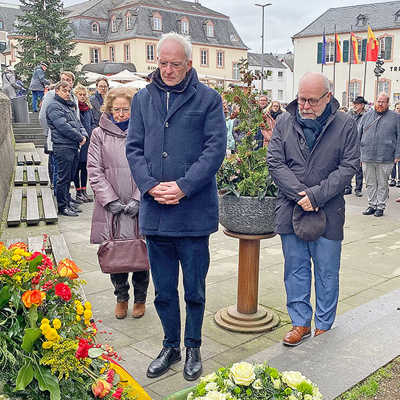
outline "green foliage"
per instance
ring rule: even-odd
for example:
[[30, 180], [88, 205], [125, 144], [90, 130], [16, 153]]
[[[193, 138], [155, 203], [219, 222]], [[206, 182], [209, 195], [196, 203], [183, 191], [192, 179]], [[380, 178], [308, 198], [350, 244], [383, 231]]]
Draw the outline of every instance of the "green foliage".
[[18, 56], [21, 60], [16, 66], [16, 73], [22, 78], [25, 85], [28, 86], [30, 82], [34, 68], [41, 62], [44, 61], [50, 65], [46, 72], [46, 76], [52, 81], [55, 82], [59, 80], [59, 71], [64, 70], [75, 71], [80, 62], [81, 54], [72, 55], [76, 44], [72, 42], [73, 36], [68, 19], [63, 16], [63, 3], [59, 0], [20, 0], [21, 6], [24, 12], [17, 20], [18, 50]]

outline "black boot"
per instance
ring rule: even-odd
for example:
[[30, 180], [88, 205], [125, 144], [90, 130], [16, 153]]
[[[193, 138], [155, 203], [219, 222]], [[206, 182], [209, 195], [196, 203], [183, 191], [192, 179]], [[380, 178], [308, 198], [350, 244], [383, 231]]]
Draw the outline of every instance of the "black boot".
[[184, 378], [189, 381], [193, 381], [200, 377], [202, 370], [202, 364], [201, 359], [200, 348], [192, 348], [188, 347], [186, 350], [186, 359], [183, 372]]
[[181, 353], [180, 348], [173, 348], [163, 347], [163, 348], [157, 358], [151, 362], [148, 368], [146, 373], [147, 377], [151, 378], [155, 378], [160, 376], [166, 372], [167, 372], [171, 365], [181, 360]]
[[90, 197], [88, 195], [85, 188], [84, 190], [83, 188], [82, 192], [85, 199], [85, 202], [93, 202], [93, 199]]
[[76, 192], [76, 200], [81, 201], [82, 203], [86, 202], [86, 198], [85, 197], [82, 189], [77, 189]]

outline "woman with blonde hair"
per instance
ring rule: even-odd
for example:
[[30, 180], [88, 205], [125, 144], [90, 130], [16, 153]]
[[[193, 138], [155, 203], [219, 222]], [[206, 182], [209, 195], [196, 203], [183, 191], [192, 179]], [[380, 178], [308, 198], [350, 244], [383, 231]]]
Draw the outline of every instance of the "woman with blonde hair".
[[85, 202], [89, 202], [93, 201], [87, 194], [86, 190], [87, 180], [87, 156], [90, 139], [93, 130], [96, 126], [92, 112], [92, 107], [89, 101], [88, 92], [87, 88], [79, 83], [73, 91], [78, 100], [79, 116], [80, 120], [88, 135], [86, 142], [80, 149], [79, 159], [74, 178], [74, 183], [76, 191], [76, 199]]
[[[111, 89], [106, 97], [98, 128], [93, 131], [88, 153], [88, 170], [90, 183], [95, 195], [95, 204], [93, 213], [90, 242], [99, 244], [111, 238], [114, 218], [118, 217], [119, 238], [136, 238], [138, 233], [137, 224], [140, 197], [140, 193], [132, 177], [125, 153], [127, 131], [131, 114], [131, 104], [134, 91], [128, 88], [122, 87]], [[115, 318], [120, 319], [127, 317], [129, 294], [129, 273], [119, 273], [111, 275], [111, 281], [114, 287], [114, 292], [117, 302], [115, 309]], [[149, 271], [132, 272], [132, 283], [134, 291], [134, 305], [132, 315], [135, 319], [144, 316], [149, 276]]]

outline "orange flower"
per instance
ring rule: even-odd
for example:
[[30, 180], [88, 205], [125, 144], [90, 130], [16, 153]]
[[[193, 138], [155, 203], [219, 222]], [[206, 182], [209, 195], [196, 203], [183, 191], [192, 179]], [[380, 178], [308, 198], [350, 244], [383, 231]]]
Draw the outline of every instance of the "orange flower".
[[17, 242], [12, 244], [7, 248], [10, 250], [14, 248], [19, 248], [27, 252], [28, 250], [27, 244], [22, 242]]
[[63, 277], [67, 277], [70, 279], [75, 279], [79, 277], [78, 274], [81, 271], [73, 261], [69, 259], [65, 258], [58, 263], [58, 266], [57, 271], [59, 275]]
[[112, 384], [103, 379], [97, 379], [92, 385], [92, 391], [95, 397], [98, 398], [103, 398], [111, 391], [112, 385]]
[[25, 292], [24, 292], [22, 296], [22, 301], [24, 304], [26, 308], [30, 308], [33, 304], [38, 306], [41, 305], [46, 296], [45, 292], [43, 292], [39, 290], [29, 290]]

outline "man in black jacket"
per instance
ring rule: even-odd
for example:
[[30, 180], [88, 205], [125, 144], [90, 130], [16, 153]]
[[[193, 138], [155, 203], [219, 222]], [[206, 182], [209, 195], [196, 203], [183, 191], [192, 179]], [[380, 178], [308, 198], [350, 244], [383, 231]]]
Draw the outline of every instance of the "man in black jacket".
[[66, 81], [60, 81], [55, 88], [55, 95], [54, 99], [47, 107], [46, 114], [47, 124], [51, 131], [51, 135], [53, 146], [53, 150], [57, 165], [57, 179], [56, 194], [58, 205], [59, 214], [67, 216], [78, 216], [77, 211], [70, 202], [71, 197], [69, 193], [70, 183], [74, 176], [74, 167], [78, 153], [79, 147], [85, 143], [87, 134], [77, 115], [75, 102], [71, 100], [70, 94], [71, 86]]
[[345, 215], [344, 189], [357, 170], [360, 163], [360, 157], [356, 122], [345, 113], [337, 112], [339, 104], [330, 92], [328, 79], [319, 73], [308, 73], [300, 80], [297, 99], [291, 102], [277, 121], [268, 149], [267, 159], [270, 173], [279, 189], [275, 218], [276, 232], [280, 234], [285, 261], [284, 270], [284, 278], [287, 295], [287, 309], [293, 325], [292, 330], [284, 337], [283, 344], [291, 346], [295, 346], [311, 335], [311, 323], [313, 311], [310, 301], [311, 289], [311, 259], [314, 266], [316, 301], [315, 320], [316, 336], [330, 329], [335, 319], [339, 290], [339, 277], [341, 245]]

